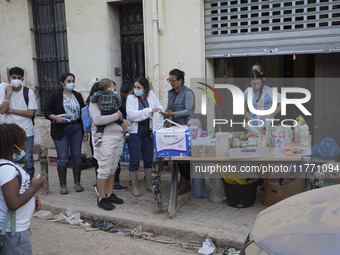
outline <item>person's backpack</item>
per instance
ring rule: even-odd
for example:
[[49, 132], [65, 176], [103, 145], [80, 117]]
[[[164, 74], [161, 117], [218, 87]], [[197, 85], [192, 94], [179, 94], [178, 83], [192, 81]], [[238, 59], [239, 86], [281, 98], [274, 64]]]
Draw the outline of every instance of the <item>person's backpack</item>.
[[89, 106], [87, 105], [81, 109], [81, 117], [82, 119], [84, 132], [89, 133], [91, 133], [92, 121], [91, 117], [90, 119], [89, 110]]
[[[28, 107], [29, 102], [29, 98], [28, 96], [29, 92], [29, 88], [27, 87], [23, 87], [23, 93], [24, 99], [26, 103], [27, 107]], [[31, 118], [33, 123], [33, 125], [35, 125], [34, 120], [35, 116], [35, 112]]]

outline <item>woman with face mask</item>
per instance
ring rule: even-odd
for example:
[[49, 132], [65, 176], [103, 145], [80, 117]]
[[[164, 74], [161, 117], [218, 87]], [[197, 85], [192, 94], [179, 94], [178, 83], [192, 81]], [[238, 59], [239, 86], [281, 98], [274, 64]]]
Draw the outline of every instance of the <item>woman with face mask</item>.
[[134, 84], [133, 95], [132, 93], [127, 96], [126, 109], [128, 125], [128, 130], [130, 137], [128, 142], [129, 144], [130, 157], [129, 172], [132, 184], [132, 195], [138, 198], [141, 194], [138, 187], [138, 171], [140, 159], [140, 154], [142, 151], [146, 181], [146, 189], [152, 192], [153, 190], [151, 180], [153, 153], [153, 146], [151, 117], [155, 111], [165, 111], [154, 92], [150, 90], [149, 81], [144, 77], [139, 77]]
[[66, 184], [67, 166], [69, 151], [71, 155], [74, 181], [74, 187], [76, 192], [82, 192], [83, 188], [80, 183], [81, 167], [82, 162], [81, 157], [81, 150], [82, 140], [87, 141], [88, 134], [83, 132], [81, 116], [81, 108], [85, 107], [82, 95], [74, 90], [75, 86], [75, 76], [71, 73], [65, 73], [60, 76], [59, 80], [61, 87], [60, 89], [51, 95], [46, 104], [46, 107], [44, 113], [45, 117], [51, 121], [51, 135], [55, 145], [58, 159], [57, 164], [58, 173], [60, 184], [60, 194], [68, 194], [68, 190]]

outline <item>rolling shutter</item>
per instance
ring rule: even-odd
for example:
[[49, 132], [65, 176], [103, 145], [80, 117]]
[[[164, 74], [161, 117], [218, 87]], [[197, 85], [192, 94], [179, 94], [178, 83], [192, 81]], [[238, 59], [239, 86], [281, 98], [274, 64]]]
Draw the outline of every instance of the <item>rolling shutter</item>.
[[288, 1], [266, 0], [233, 0], [227, 1], [205, 0], [205, 24], [206, 58], [221, 58], [237, 56], [242, 56], [271, 55], [322, 53], [340, 52], [340, 0], [296, 0]]

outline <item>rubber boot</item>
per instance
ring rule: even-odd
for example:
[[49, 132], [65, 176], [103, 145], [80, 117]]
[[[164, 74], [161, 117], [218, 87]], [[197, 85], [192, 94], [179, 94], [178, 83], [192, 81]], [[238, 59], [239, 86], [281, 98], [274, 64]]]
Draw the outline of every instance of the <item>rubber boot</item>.
[[138, 197], [141, 195], [141, 194], [138, 188], [138, 170], [136, 171], [129, 171], [129, 175], [132, 183], [132, 192], [133, 196]]
[[152, 168], [147, 168], [149, 169], [145, 169], [146, 185], [146, 190], [152, 192], [153, 192], [152, 179]]
[[76, 192], [82, 192], [83, 190], [83, 188], [80, 183], [81, 169], [81, 165], [73, 165], [73, 170], [74, 184], [74, 188]]
[[59, 180], [60, 182], [60, 194], [63, 195], [67, 194], [69, 193], [66, 185], [67, 168], [66, 166], [64, 167], [59, 167], [57, 168]]

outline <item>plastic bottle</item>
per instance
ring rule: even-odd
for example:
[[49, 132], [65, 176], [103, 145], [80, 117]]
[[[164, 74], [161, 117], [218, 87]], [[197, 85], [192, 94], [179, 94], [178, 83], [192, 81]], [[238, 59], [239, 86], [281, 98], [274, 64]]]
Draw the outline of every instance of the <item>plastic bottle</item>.
[[193, 196], [196, 198], [200, 199], [201, 198], [205, 198], [207, 195], [205, 178], [204, 177], [204, 173], [200, 172], [195, 172], [197, 171], [193, 170], [191, 172], [191, 179]]
[[129, 162], [131, 160], [129, 160], [130, 158], [129, 151], [127, 143], [124, 143], [123, 152], [124, 156], [124, 160], [125, 162]]
[[299, 128], [299, 145], [302, 146], [308, 146], [310, 142], [309, 139], [309, 128], [306, 122], [303, 122]]
[[221, 178], [210, 178], [209, 181], [210, 198], [211, 202], [215, 202], [214, 203], [218, 202], [222, 202], [225, 195], [224, 193], [224, 189], [223, 184]]

